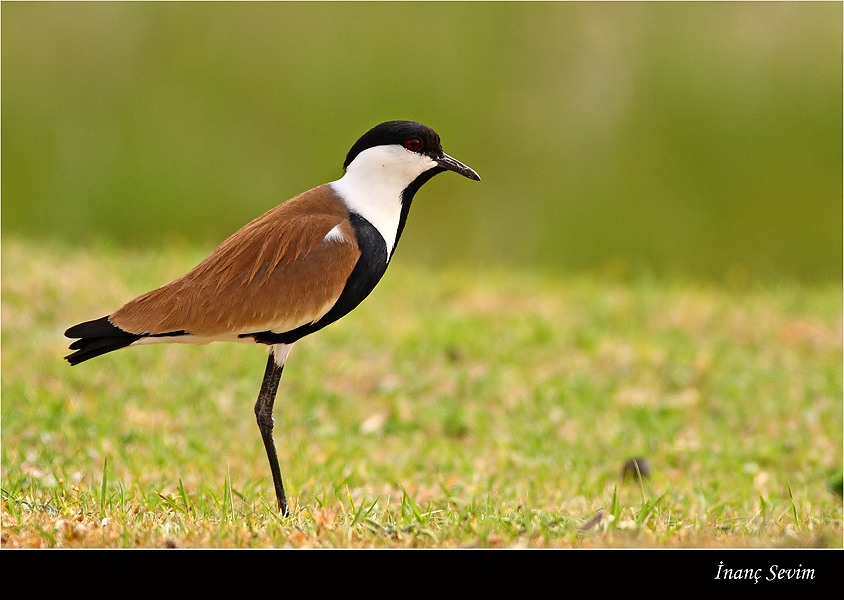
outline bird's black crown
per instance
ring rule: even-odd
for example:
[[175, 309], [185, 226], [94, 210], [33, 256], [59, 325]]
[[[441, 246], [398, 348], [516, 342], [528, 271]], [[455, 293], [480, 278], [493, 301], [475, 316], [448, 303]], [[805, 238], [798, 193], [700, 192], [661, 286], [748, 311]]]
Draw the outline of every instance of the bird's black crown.
[[344, 171], [348, 166], [362, 151], [373, 147], [392, 144], [403, 145], [410, 138], [417, 138], [422, 144], [416, 152], [436, 158], [442, 157], [443, 152], [439, 135], [434, 130], [417, 122], [396, 120], [385, 122], [374, 127], [358, 139], [349, 151], [343, 165]]

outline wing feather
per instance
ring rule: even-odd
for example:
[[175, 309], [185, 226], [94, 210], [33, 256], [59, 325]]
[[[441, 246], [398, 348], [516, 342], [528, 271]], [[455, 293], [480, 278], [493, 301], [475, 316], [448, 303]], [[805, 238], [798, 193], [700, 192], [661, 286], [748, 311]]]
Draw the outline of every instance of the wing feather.
[[[183, 330], [194, 337], [214, 339], [258, 331], [285, 331], [316, 320], [328, 311], [339, 296], [360, 255], [353, 229], [348, 220], [348, 211], [329, 186], [324, 185], [299, 195], [250, 222], [226, 240], [204, 260], [184, 276], [128, 302], [109, 317], [110, 322], [131, 333], [153, 335]], [[325, 236], [338, 226], [341, 236]]]

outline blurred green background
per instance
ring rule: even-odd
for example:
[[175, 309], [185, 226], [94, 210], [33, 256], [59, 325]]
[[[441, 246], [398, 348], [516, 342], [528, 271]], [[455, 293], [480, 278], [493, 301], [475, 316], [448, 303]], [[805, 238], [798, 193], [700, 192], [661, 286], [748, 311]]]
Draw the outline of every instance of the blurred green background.
[[558, 272], [650, 273], [717, 280], [787, 278], [814, 283], [842, 280], [842, 3], [801, 3], [2, 3], [2, 233], [57, 237], [84, 244], [100, 238], [136, 245], [180, 239], [212, 246], [256, 215], [304, 189], [339, 177], [347, 148], [368, 128], [387, 119], [414, 119], [439, 131], [446, 151], [476, 169], [484, 180], [479, 184], [446, 174], [434, 179], [418, 195], [398, 253], [403, 262], [525, 265]]

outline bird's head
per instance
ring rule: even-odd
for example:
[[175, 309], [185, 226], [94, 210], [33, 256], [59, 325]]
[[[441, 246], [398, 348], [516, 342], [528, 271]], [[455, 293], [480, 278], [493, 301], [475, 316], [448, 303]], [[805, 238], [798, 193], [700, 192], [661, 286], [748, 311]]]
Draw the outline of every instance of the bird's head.
[[343, 166], [346, 172], [356, 169], [370, 169], [382, 176], [387, 172], [393, 172], [411, 182], [423, 173], [434, 170], [434, 174], [447, 170], [455, 172], [473, 180], [479, 181], [480, 177], [473, 169], [450, 156], [443, 151], [439, 135], [431, 128], [413, 121], [389, 121], [376, 126], [359, 138], [349, 151]]

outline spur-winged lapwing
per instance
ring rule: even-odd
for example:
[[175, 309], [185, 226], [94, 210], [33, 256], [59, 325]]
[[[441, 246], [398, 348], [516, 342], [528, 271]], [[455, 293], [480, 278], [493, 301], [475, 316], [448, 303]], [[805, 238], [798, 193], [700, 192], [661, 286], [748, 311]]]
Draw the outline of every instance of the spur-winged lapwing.
[[273, 438], [273, 405], [285, 362], [293, 343], [350, 313], [374, 288], [388, 266], [405, 225], [413, 197], [423, 184], [446, 169], [474, 180], [481, 180], [474, 170], [444, 153], [436, 131], [412, 121], [389, 121], [372, 128], [351, 147], [344, 163], [344, 174], [340, 179], [311, 189], [275, 207], [235, 232], [189, 273], [132, 300], [108, 316], [75, 325], [65, 332], [75, 352], [65, 357], [71, 366], [123, 347], [152, 343], [235, 341], [263, 344], [271, 347], [265, 373], [254, 411], [270, 464], [279, 510], [286, 516], [288, 507]]

